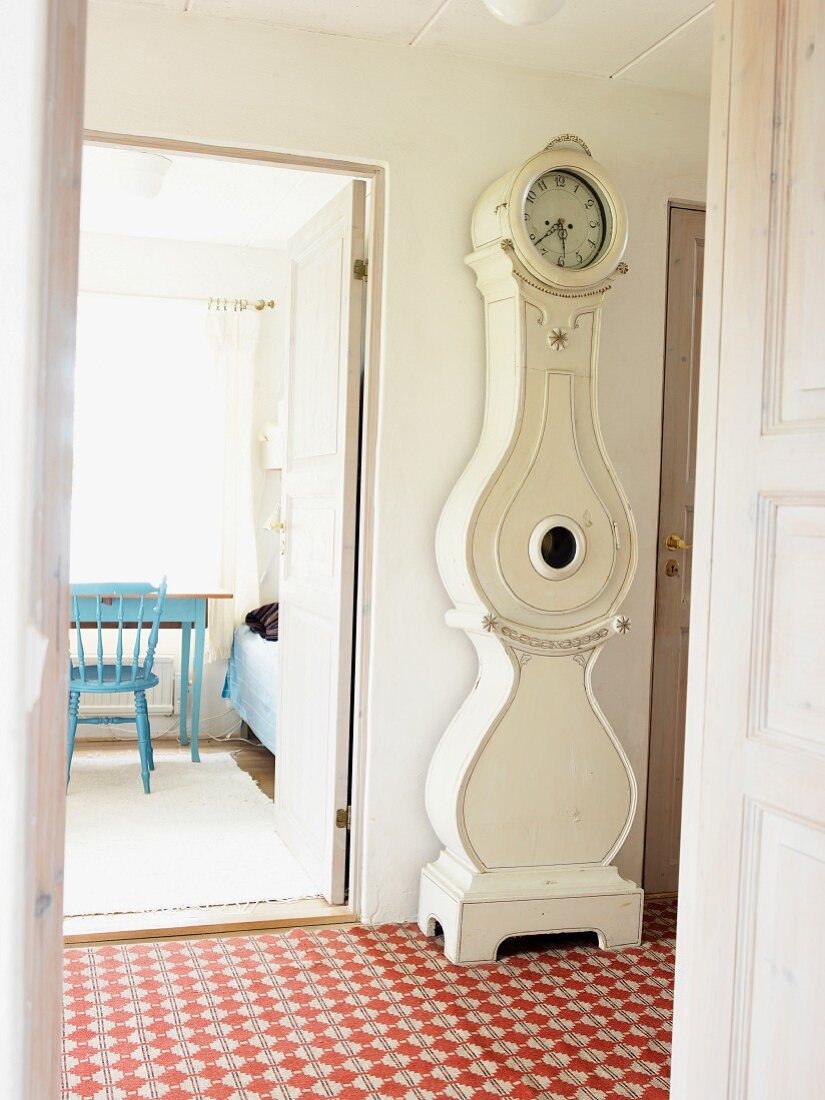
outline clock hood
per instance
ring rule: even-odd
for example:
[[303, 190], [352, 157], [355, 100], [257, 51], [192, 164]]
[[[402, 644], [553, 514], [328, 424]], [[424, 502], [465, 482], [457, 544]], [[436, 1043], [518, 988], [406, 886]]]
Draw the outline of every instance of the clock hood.
[[[613, 275], [624, 254], [628, 233], [627, 213], [623, 199], [605, 169], [586, 151], [572, 149], [560, 143], [575, 141], [587, 151], [582, 140], [563, 134], [519, 166], [495, 181], [483, 192], [476, 205], [472, 221], [472, 240], [475, 251], [503, 240], [511, 241], [516, 258], [533, 276], [549, 286], [567, 290], [596, 289]], [[598, 259], [585, 269], [560, 269], [543, 259], [531, 245], [524, 227], [524, 203], [531, 186], [539, 177], [555, 170], [569, 170], [584, 177], [599, 193], [611, 213], [611, 236]]]

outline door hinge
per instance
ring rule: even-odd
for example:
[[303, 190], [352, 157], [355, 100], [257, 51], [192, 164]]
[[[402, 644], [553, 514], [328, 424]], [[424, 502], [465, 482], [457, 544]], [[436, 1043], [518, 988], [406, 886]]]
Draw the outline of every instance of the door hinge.
[[336, 827], [349, 830], [351, 827], [351, 806], [347, 806], [346, 808], [336, 810]]
[[368, 278], [368, 260], [357, 259], [354, 263], [354, 277], [357, 279], [366, 281]]

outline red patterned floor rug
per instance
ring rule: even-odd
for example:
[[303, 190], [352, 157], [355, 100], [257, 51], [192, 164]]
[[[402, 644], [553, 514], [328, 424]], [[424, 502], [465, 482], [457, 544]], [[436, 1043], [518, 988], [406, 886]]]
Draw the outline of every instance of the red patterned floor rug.
[[496, 1096], [521, 1100], [666, 1100], [669, 1065], [676, 905], [654, 901], [647, 906], [644, 944], [638, 949], [603, 953], [581, 936], [526, 940], [495, 964], [455, 967], [412, 925], [291, 930], [284, 934], [66, 950], [63, 1100], [192, 1100], [361, 1100], [477, 1100]]

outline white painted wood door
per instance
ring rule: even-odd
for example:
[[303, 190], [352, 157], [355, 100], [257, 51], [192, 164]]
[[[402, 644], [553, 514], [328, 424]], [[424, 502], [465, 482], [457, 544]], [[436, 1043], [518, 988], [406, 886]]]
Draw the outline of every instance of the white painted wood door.
[[825, 317], [821, 274], [825, 251], [825, 132], [825, 4], [817, 0], [720, 0], [717, 9], [706, 264], [691, 640], [672, 1095], [677, 1100], [814, 1100], [825, 1095], [825, 1044], [821, 1041], [825, 995], [825, 504]]
[[668, 549], [667, 538], [675, 534], [691, 545], [693, 541], [697, 418], [705, 215], [704, 210], [674, 206], [670, 209], [663, 428], [650, 745], [644, 872], [645, 892], [671, 892], [677, 890], [684, 753], [684, 732], [688, 658], [692, 549]]
[[364, 257], [365, 183], [354, 180], [291, 240], [291, 290], [285, 461], [282, 480], [282, 554], [279, 596], [280, 682], [276, 764], [276, 825], [281, 836], [310, 875], [319, 893], [334, 905], [345, 901], [346, 829], [336, 825], [336, 814], [347, 807], [351, 710], [352, 645], [356, 549], [360, 386], [361, 382], [364, 282], [353, 274], [355, 261]]

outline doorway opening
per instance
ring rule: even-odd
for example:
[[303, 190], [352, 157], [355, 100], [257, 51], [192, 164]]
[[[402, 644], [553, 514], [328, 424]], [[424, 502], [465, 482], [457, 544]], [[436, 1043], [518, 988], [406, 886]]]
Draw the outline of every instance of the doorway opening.
[[[78, 716], [67, 794], [65, 938], [73, 941], [353, 920], [358, 860], [348, 843], [359, 787], [359, 739], [351, 718], [359, 684], [363, 625], [358, 619], [357, 589], [370, 570], [357, 506], [359, 490], [369, 498], [371, 463], [359, 455], [363, 430], [370, 439], [368, 365], [375, 347], [375, 311], [367, 293], [368, 258], [380, 232], [381, 174], [354, 166], [95, 134], [84, 145], [75, 415], [71, 578], [74, 585], [71, 647]], [[133, 660], [153, 681], [144, 694], [152, 741], [146, 763], [135, 720], [136, 694], [121, 671], [105, 692], [97, 686]], [[147, 582], [152, 591], [138, 613], [133, 582]]]
[[701, 204], [672, 202], [669, 207], [667, 291], [660, 492], [648, 783], [643, 886], [647, 894], [676, 894], [678, 885], [689, 632], [696, 455], [704, 254], [705, 210]]

